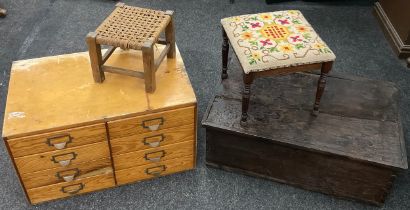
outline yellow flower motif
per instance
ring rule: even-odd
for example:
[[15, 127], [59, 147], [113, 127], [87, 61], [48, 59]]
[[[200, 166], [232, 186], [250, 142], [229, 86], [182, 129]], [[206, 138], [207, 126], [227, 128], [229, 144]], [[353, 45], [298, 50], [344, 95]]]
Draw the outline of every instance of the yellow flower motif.
[[304, 32], [308, 32], [309, 30], [307, 27], [303, 26], [296, 26], [296, 28], [299, 32], [304, 33]]
[[312, 46], [316, 49], [321, 49], [325, 47], [325, 45], [321, 43], [316, 43]]
[[272, 20], [273, 18], [271, 17], [273, 16], [267, 13], [263, 14], [261, 14], [260, 17], [262, 20]]
[[296, 10], [289, 10], [288, 13], [293, 15], [297, 15], [299, 12]]
[[240, 22], [243, 20], [239, 17], [232, 17], [231, 20], [235, 22]]
[[278, 49], [284, 53], [292, 53], [294, 49], [294, 47], [292, 45], [288, 44], [283, 44], [279, 46]]
[[246, 32], [242, 34], [242, 38], [248, 40], [253, 38], [253, 37], [252, 33], [248, 32]]
[[253, 59], [258, 60], [262, 57], [261, 56], [260, 53], [256, 52], [253, 52], [251, 56], [252, 56]]

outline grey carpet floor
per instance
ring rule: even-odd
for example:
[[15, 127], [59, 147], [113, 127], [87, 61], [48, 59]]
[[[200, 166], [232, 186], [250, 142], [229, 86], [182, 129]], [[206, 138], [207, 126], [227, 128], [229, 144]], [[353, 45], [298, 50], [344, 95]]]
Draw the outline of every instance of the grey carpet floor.
[[[226, 0], [138, 0], [124, 2], [131, 5], [161, 9], [171, 9], [176, 11], [176, 31], [177, 42], [183, 57], [199, 103], [199, 119], [201, 120], [205, 108], [219, 81], [221, 38], [219, 20], [223, 17], [249, 13], [288, 9], [297, 9], [302, 11], [321, 36], [330, 46], [337, 55], [334, 72], [394, 82], [402, 92], [401, 111], [407, 145], [410, 145], [410, 69], [406, 68], [405, 62], [395, 57], [372, 13], [372, 1], [356, 0], [308, 2], [302, 1], [285, 1], [267, 6], [262, 0], [238, 0], [232, 5]], [[379, 209], [362, 203], [349, 201], [269, 181], [208, 168], [204, 165], [205, 153], [205, 130], [200, 127], [198, 139], [198, 167], [193, 171], [71, 198], [47, 203], [32, 208], [26, 201], [3, 143], [0, 144], [0, 209]], [[15, 60], [86, 51], [84, 36], [93, 29], [112, 11], [115, 1], [106, 0], [8, 0], [0, 2], [10, 11], [6, 19], [0, 19], [0, 95], [1, 101], [0, 112], [1, 126], [11, 64]], [[391, 193], [382, 209], [410, 209], [410, 171], [405, 171], [398, 176]]]

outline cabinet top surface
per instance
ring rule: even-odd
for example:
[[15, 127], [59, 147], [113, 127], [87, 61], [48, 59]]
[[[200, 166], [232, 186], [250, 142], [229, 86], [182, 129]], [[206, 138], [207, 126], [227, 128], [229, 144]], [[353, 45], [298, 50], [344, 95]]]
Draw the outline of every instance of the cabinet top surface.
[[[77, 53], [32, 59], [13, 62], [11, 72], [3, 126], [3, 137], [10, 138], [52, 130], [103, 121], [107, 119], [114, 119], [163, 110], [171, 107], [184, 106], [196, 103], [195, 95], [191, 85], [182, 59], [178, 50], [175, 59], [164, 59], [156, 73], [156, 81], [157, 87], [155, 93], [145, 93], [144, 80], [138, 78], [122, 75], [106, 73], [106, 80], [102, 84], [94, 83], [89, 60], [88, 52]], [[124, 51], [118, 48], [105, 64], [107, 65], [141, 71], [143, 67], [141, 52], [132, 50]], [[158, 46], [155, 51], [157, 57], [161, 51], [163, 46]]]

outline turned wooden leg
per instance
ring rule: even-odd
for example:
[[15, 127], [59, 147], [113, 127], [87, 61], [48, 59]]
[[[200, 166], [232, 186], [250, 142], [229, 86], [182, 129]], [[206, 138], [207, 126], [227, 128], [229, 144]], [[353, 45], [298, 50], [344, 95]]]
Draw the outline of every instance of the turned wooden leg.
[[229, 40], [226, 33], [224, 29], [222, 28], [223, 41], [222, 48], [222, 76], [221, 74], [222, 79], [226, 79], [228, 77], [227, 70], [228, 61], [229, 49]]
[[175, 58], [176, 54], [175, 39], [175, 33], [173, 15], [174, 11], [167, 10], [165, 14], [170, 16], [171, 19], [168, 25], [166, 26], [165, 30], [165, 34], [166, 42], [170, 44], [170, 48], [167, 55], [167, 58]]
[[253, 74], [251, 73], [247, 74], [243, 73], [243, 77], [244, 87], [242, 98], [242, 110], [241, 123], [242, 125], [246, 123], [248, 116], [247, 112], [248, 112], [249, 105], [250, 101], [250, 88], [253, 81]]
[[326, 79], [327, 75], [330, 71], [332, 68], [333, 62], [327, 62], [322, 64], [321, 73], [317, 86], [316, 98], [315, 99], [314, 108], [312, 114], [316, 116], [319, 114], [319, 109], [320, 101], [324, 91], [326, 83]]
[[91, 32], [86, 36], [86, 41], [88, 46], [90, 61], [92, 69], [93, 78], [96, 83], [101, 83], [104, 81], [105, 77], [104, 73], [101, 68], [102, 64], [101, 46], [100, 45], [96, 43], [96, 34], [95, 32]]
[[142, 50], [143, 58], [144, 74], [145, 86], [145, 90], [147, 93], [151, 93], [155, 91], [156, 87], [155, 71], [154, 54], [153, 46], [154, 44], [153, 40], [149, 40], [143, 44]]

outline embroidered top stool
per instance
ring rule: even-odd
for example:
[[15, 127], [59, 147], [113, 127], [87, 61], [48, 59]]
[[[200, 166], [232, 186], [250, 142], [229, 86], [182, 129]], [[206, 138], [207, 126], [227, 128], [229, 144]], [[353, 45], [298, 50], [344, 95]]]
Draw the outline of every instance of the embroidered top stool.
[[[145, 80], [145, 88], [146, 92], [154, 92], [156, 87], [155, 73], [158, 67], [165, 57], [171, 58], [175, 58], [175, 36], [173, 18], [173, 11], [166, 11], [166, 12], [130, 6], [128, 6], [123, 3], [118, 3], [113, 11], [94, 32], [90, 32], [87, 36], [86, 41], [88, 45], [91, 64], [93, 73], [94, 81], [101, 84], [105, 79], [104, 72], [117, 73], [141, 78]], [[103, 65], [108, 59], [117, 47], [124, 49], [142, 50], [144, 71], [143, 72], [130, 70], [109, 66]], [[157, 59], [154, 58], [154, 44], [157, 43], [167, 45]], [[102, 57], [101, 53], [101, 44], [111, 46]], [[163, 31], [165, 34], [165, 39], [158, 38]]]
[[325, 80], [328, 73], [331, 69], [335, 56], [328, 46], [324, 43], [304, 17], [300, 11], [292, 10], [237, 16], [221, 19], [223, 30], [222, 63], [222, 80], [228, 77], [227, 70], [229, 43], [230, 42], [234, 51], [238, 58], [243, 69], [243, 74], [244, 88], [242, 100], [242, 113], [241, 122], [245, 123], [248, 116], [247, 112], [249, 107], [250, 87], [254, 79], [260, 77], [281, 75], [304, 71], [308, 71], [316, 69], [321, 69], [321, 75], [318, 83], [315, 103], [314, 104], [313, 114], [318, 114], [320, 100], [324, 90], [326, 81]]

